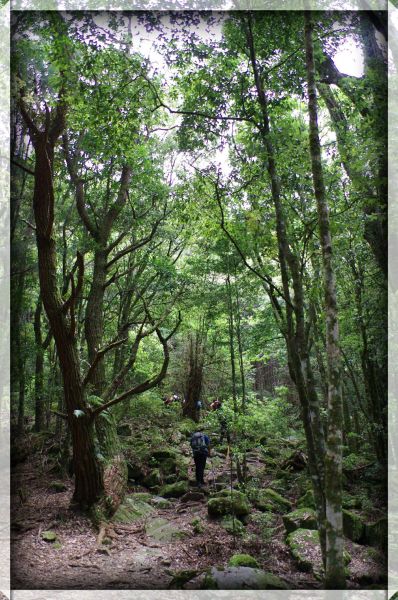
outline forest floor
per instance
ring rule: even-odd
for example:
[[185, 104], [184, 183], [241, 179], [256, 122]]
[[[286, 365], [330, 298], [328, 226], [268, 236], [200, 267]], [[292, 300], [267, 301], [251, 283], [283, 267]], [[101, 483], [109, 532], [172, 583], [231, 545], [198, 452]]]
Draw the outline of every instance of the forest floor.
[[[203, 582], [202, 574], [212, 567], [225, 568], [232, 555], [246, 553], [255, 558], [260, 568], [280, 578], [288, 589], [316, 589], [322, 586], [316, 571], [304, 572], [298, 565], [286, 543], [286, 531], [281, 514], [273, 514], [272, 529], [264, 528], [262, 523], [263, 513], [253, 507], [246, 523], [244, 535], [235, 535], [222, 527], [219, 519], [209, 518], [207, 502], [215, 481], [227, 481], [230, 476], [230, 462], [227, 455], [215, 450], [206, 470], [208, 484], [203, 491], [194, 488], [193, 466], [189, 465], [188, 476], [190, 486], [187, 493], [178, 498], [167, 498], [167, 506], [161, 508], [152, 503], [151, 511], [130, 523], [121, 521], [110, 522], [102, 533], [103, 541], [98, 539], [99, 533], [88, 517], [71, 507], [73, 484], [72, 478], [62, 478], [63, 489], [51, 489], [50, 482], [55, 480], [51, 464], [44, 453], [36, 452], [14, 468], [12, 478], [12, 589], [198, 589]], [[385, 566], [379, 553], [370, 565], [368, 548], [346, 539], [345, 546], [351, 557], [348, 587], [365, 589], [371, 587], [382, 589], [385, 578]], [[248, 453], [248, 464], [251, 475], [262, 473], [261, 486], [265, 489], [275, 477], [273, 473], [263, 474], [267, 471], [262, 451], [255, 449]], [[294, 507], [298, 497], [297, 487], [290, 480], [283, 495]], [[127, 498], [138, 498], [137, 494], [148, 493], [148, 489], [136, 484], [129, 486]], [[44, 531], [56, 531], [56, 543], [45, 541], [42, 536]], [[185, 443], [184, 451], [189, 461], [189, 447]], [[311, 556], [312, 560], [319, 563], [319, 556]]]

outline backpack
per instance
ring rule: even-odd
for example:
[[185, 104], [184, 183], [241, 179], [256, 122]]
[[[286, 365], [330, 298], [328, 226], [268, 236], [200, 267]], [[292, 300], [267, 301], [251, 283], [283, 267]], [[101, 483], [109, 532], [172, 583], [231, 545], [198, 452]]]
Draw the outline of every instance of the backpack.
[[191, 447], [193, 451], [194, 454], [207, 454], [207, 446], [204, 433], [198, 432], [197, 432], [192, 435], [191, 440]]

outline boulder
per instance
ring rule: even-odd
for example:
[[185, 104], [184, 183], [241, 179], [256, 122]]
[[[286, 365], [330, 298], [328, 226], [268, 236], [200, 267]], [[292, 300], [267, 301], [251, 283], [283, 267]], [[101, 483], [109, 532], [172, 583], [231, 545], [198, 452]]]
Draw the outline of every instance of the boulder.
[[388, 522], [386, 517], [384, 517], [373, 523], [365, 523], [365, 529], [364, 536], [367, 544], [373, 547], [379, 548], [385, 553], [387, 553], [388, 531]]
[[176, 472], [177, 467], [176, 458], [174, 457], [169, 457], [167, 458], [166, 458], [160, 462], [160, 470], [163, 475], [168, 475], [175, 474]]
[[300, 497], [297, 503], [297, 507], [300, 508], [310, 508], [314, 509], [316, 508], [313, 490], [311, 489], [306, 491], [304, 495]]
[[163, 518], [156, 518], [152, 519], [149, 519], [146, 524], [145, 529], [147, 536], [157, 541], [162, 542], [170, 542], [178, 539], [182, 539], [189, 537], [190, 533], [186, 530], [181, 529], [175, 524]]
[[255, 568], [259, 568], [260, 566], [258, 562], [255, 558], [248, 554], [235, 554], [229, 559], [228, 566], [233, 567], [243, 566]]
[[199, 491], [189, 491], [181, 497], [181, 502], [184, 503], [192, 501], [196, 501], [200, 502], [205, 500], [205, 495], [203, 492]]
[[59, 481], [54, 481], [50, 483], [49, 488], [51, 490], [55, 492], [56, 493], [60, 493], [68, 490], [67, 486], [63, 482]]
[[145, 475], [143, 469], [139, 464], [131, 462], [127, 462], [128, 475], [128, 479], [139, 481], [143, 479]]
[[298, 529], [288, 535], [286, 542], [294, 559], [296, 560], [299, 570], [306, 572], [313, 572], [315, 576], [319, 576], [323, 569], [321, 551], [318, 531], [307, 529]]
[[259, 510], [266, 511], [283, 513], [291, 510], [292, 506], [290, 501], [286, 499], [277, 492], [271, 488], [259, 490], [258, 496], [254, 499], [254, 504]]
[[354, 512], [343, 509], [343, 529], [344, 535], [354, 542], [361, 543], [365, 543], [365, 524], [361, 517]]
[[367, 585], [385, 583], [387, 580], [387, 570], [385, 558], [381, 552], [375, 548], [353, 544], [353, 554], [356, 560], [352, 560], [349, 565], [348, 570], [349, 578], [362, 586]]
[[241, 521], [237, 518], [234, 519], [231, 515], [225, 515], [220, 522], [220, 525], [224, 530], [233, 535], [240, 536], [245, 532], [245, 527]]
[[201, 585], [201, 589], [238, 590], [262, 590], [279, 589], [284, 590], [289, 589], [286, 583], [278, 577], [270, 573], [264, 571], [260, 569], [242, 566], [236, 567], [228, 567], [224, 569], [211, 568], [206, 574]]
[[165, 498], [158, 496], [152, 496], [150, 500], [150, 504], [157, 508], [161, 509], [165, 509], [172, 508], [173, 504], [168, 500]]
[[159, 469], [153, 469], [150, 473], [146, 475], [142, 481], [143, 485], [149, 488], [151, 488], [159, 486], [162, 482], [161, 474]]
[[135, 497], [137, 495], [133, 494], [126, 497], [113, 516], [111, 520], [116, 523], [132, 523], [138, 520], [144, 516], [148, 515], [154, 511], [153, 507], [143, 500]]
[[154, 450], [150, 455], [154, 458], [153, 459], [160, 463], [161, 463], [168, 459], [171, 459], [175, 461], [177, 460], [177, 455], [175, 450], [171, 448], [162, 448], [164, 449]]
[[316, 514], [314, 510], [310, 508], [301, 508], [287, 514], [282, 517], [285, 528], [288, 534], [298, 529], [307, 529], [314, 530], [318, 529]]
[[162, 487], [160, 491], [160, 495], [166, 498], [169, 497], [180, 497], [184, 495], [184, 494], [188, 492], [188, 481], [177, 481], [177, 482], [166, 485]]
[[221, 490], [223, 491], [217, 492], [215, 496], [209, 499], [207, 507], [209, 516], [218, 517], [230, 514], [239, 517], [250, 514], [250, 506], [246, 495], [241, 492], [233, 490], [231, 494], [231, 490]]
[[281, 467], [283, 469], [291, 472], [295, 472], [300, 471], [305, 469], [307, 465], [307, 458], [305, 454], [300, 450], [295, 450], [290, 454], [282, 464]]

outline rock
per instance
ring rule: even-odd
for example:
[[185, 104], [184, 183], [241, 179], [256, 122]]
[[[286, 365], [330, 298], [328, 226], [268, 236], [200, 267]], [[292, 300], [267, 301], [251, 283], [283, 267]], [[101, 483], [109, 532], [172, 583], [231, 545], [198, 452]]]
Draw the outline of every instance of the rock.
[[151, 504], [157, 508], [164, 509], [168, 509], [173, 507], [172, 503], [168, 500], [162, 497], [158, 496], [155, 496], [151, 498], [150, 503]]
[[256, 559], [250, 555], [246, 554], [235, 554], [229, 559], [228, 566], [234, 567], [243, 566], [255, 568], [259, 568], [260, 566]]
[[131, 495], [132, 496], [127, 496], [122, 504], [121, 504], [112, 518], [112, 522], [121, 523], [132, 523], [149, 514], [154, 512], [154, 508], [146, 502], [139, 498], [135, 498], [135, 494]]
[[307, 458], [304, 453], [300, 450], [296, 450], [291, 453], [289, 457], [282, 463], [281, 468], [288, 471], [293, 472], [300, 471], [305, 469], [307, 465]]
[[53, 531], [49, 530], [41, 533], [41, 537], [44, 541], [49, 542], [55, 542], [57, 539], [57, 534]]
[[387, 571], [385, 559], [382, 553], [378, 550], [374, 548], [353, 544], [353, 559], [350, 563], [348, 569], [349, 578], [361, 585], [377, 584], [387, 582]]
[[132, 430], [130, 425], [128, 424], [122, 424], [117, 427], [117, 434], [120, 436], [124, 437], [128, 437], [132, 435]]
[[195, 534], [200, 534], [204, 532], [205, 530], [204, 524], [202, 520], [199, 518], [195, 518], [191, 521], [191, 525], [193, 529]]
[[313, 572], [315, 576], [320, 574], [323, 568], [320, 544], [318, 531], [307, 529], [297, 529], [297, 530], [289, 534], [286, 541], [293, 557], [297, 562], [299, 570], [307, 572]]
[[362, 505], [360, 498], [357, 497], [349, 494], [345, 492], [343, 492], [342, 503], [343, 508], [348, 509], [361, 509]]
[[154, 469], [147, 475], [146, 475], [142, 481], [143, 485], [144, 485], [149, 488], [152, 488], [160, 485], [162, 482], [161, 474], [159, 469]]
[[157, 450], [153, 451], [151, 455], [154, 459], [160, 463], [165, 461], [166, 459], [170, 459], [174, 460], [174, 463], [177, 459], [177, 455], [175, 450], [171, 448], [163, 448], [165, 449]]
[[188, 481], [178, 481], [175, 483], [173, 483], [163, 486], [160, 491], [160, 495], [166, 497], [179, 497], [183, 495], [188, 492]]
[[169, 589], [183, 589], [183, 586], [189, 581], [196, 577], [199, 571], [193, 570], [180, 570], [182, 571], [177, 571], [173, 573], [173, 578], [169, 585]]
[[206, 574], [201, 585], [201, 589], [238, 590], [251, 590], [288, 589], [288, 585], [278, 577], [272, 574], [259, 569], [241, 566], [237, 567], [228, 567], [222, 570], [214, 567]]
[[168, 542], [173, 541], [177, 539], [183, 539], [189, 537], [190, 533], [188, 531], [180, 529], [174, 524], [163, 518], [156, 518], [152, 519], [149, 519], [146, 525], [145, 530], [147, 535], [152, 538], [158, 541], [164, 542]]
[[237, 518], [234, 519], [231, 515], [225, 515], [220, 522], [220, 526], [224, 528], [229, 534], [241, 536], [245, 532], [245, 528], [241, 521]]
[[344, 535], [354, 542], [361, 543], [365, 543], [365, 524], [361, 517], [354, 512], [343, 509], [343, 529]]
[[164, 483], [167, 484], [175, 483], [178, 479], [177, 474], [171, 474], [164, 477]]
[[310, 508], [314, 509], [316, 508], [313, 490], [308, 490], [304, 495], [300, 497], [297, 503], [297, 507], [300, 508]]
[[59, 481], [54, 481], [50, 483], [49, 488], [49, 489], [54, 491], [54, 492], [58, 493], [62, 492], [67, 491], [68, 488], [67, 487], [63, 482]]
[[174, 457], [169, 457], [161, 461], [160, 466], [160, 470], [162, 474], [167, 476], [168, 475], [175, 474], [176, 472], [177, 467], [176, 458]]
[[292, 508], [291, 502], [284, 498], [277, 492], [271, 488], [269, 488], [260, 490], [257, 497], [254, 501], [255, 506], [260, 510], [264, 511], [277, 512], [283, 513], [291, 510]]
[[181, 502], [184, 503], [192, 501], [204, 501], [205, 499], [205, 495], [203, 492], [197, 491], [189, 491], [181, 497]]
[[373, 523], [369, 523], [365, 524], [365, 530], [364, 535], [366, 543], [373, 547], [380, 548], [385, 554], [387, 553], [388, 531], [388, 522], [386, 517], [384, 517]]
[[127, 463], [128, 475], [128, 479], [133, 479], [131, 480], [139, 481], [144, 478], [145, 474], [142, 468], [139, 464], [138, 464], [130, 462]]
[[207, 507], [208, 507], [208, 515], [216, 517], [223, 516], [229, 514], [233, 514], [238, 517], [246, 515], [250, 513], [250, 506], [246, 495], [239, 491], [233, 490], [231, 495], [231, 490], [222, 490], [221, 492], [217, 492], [216, 496], [209, 499]]
[[298, 529], [307, 529], [314, 530], [318, 529], [316, 514], [314, 510], [310, 508], [301, 508], [287, 514], [282, 517], [285, 528], [288, 534]]

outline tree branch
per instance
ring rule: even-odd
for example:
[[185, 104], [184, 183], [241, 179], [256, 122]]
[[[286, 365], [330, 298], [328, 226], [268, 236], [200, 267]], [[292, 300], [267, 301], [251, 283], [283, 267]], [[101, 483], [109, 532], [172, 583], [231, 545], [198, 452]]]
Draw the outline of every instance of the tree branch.
[[113, 349], [128, 341], [128, 337], [126, 337], [111, 343], [107, 346], [98, 351], [97, 352], [93, 361], [89, 368], [87, 373], [83, 381], [84, 388], [89, 382], [91, 378], [93, 372], [104, 355]]

